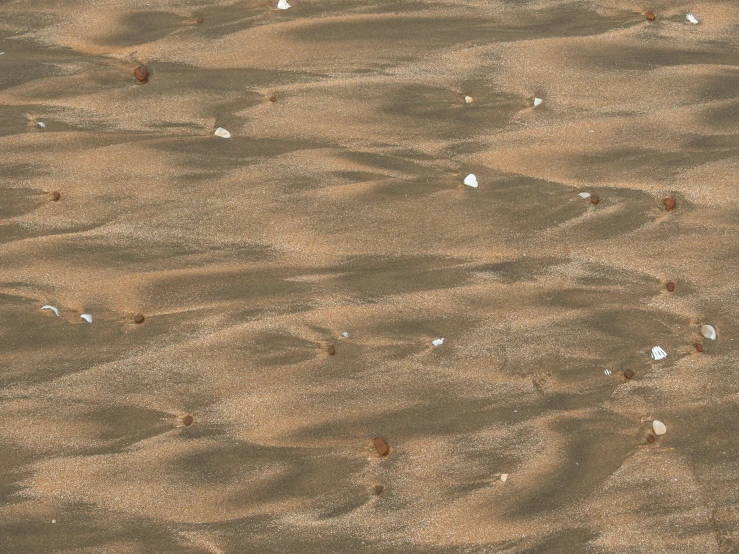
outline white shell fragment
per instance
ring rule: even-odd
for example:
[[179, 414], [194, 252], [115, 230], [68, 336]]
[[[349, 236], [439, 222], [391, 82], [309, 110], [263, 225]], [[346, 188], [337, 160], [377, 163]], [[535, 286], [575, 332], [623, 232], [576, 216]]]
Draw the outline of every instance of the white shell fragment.
[[660, 347], [656, 346], [652, 348], [651, 353], [651, 357], [655, 360], [661, 360], [667, 357], [667, 352]]
[[478, 182], [475, 175], [474, 174], [470, 174], [465, 177], [464, 181], [464, 184], [473, 188], [477, 188], [478, 186]]
[[435, 347], [437, 347], [443, 344], [444, 342], [444, 338], [442, 337], [432, 341], [432, 345]]
[[285, 10], [290, 8], [292, 6], [286, 1], [288, 0], [279, 0], [277, 8], [280, 9]]
[[652, 426], [653, 430], [656, 435], [663, 435], [666, 433], [667, 429], [664, 423], [658, 420], [654, 420], [652, 424]]
[[503, 474], [501, 474], [500, 479], [502, 482], [506, 482], [509, 476], [509, 474], [505, 473]]
[[607, 376], [609, 376], [613, 373], [610, 370], [606, 369], [605, 368], [604, 373]]
[[44, 122], [37, 122], [37, 126], [41, 128], [45, 128], [46, 126]]
[[591, 197], [591, 193], [587, 192], [581, 192], [577, 194], [581, 197], [581, 198], [586, 199]]
[[473, 102], [473, 98], [469, 96], [464, 96], [465, 103], [470, 104]]
[[718, 337], [715, 328], [710, 325], [703, 325], [701, 328], [701, 333], [703, 337], [710, 340], [714, 340]]
[[92, 323], [93, 319], [91, 315], [92, 314], [81, 314], [81, 316], [80, 317], [89, 323]]
[[700, 22], [699, 21], [692, 13], [688, 13], [686, 16], [687, 21], [692, 24], [697, 24]]
[[534, 104], [533, 102], [534, 107], [538, 106], [544, 101], [540, 98], [536, 97], [535, 99], [534, 97]]
[[46, 309], [53, 311], [58, 318], [59, 316], [59, 310], [53, 306], [49, 305], [45, 305], [40, 308], [42, 310], [48, 310]]
[[229, 138], [231, 137], [231, 133], [225, 129], [221, 127], [220, 127], [216, 129], [215, 134], [216, 136], [224, 138]]
[[345, 331], [341, 333], [342, 336], [346, 338], [349, 338], [349, 333]]

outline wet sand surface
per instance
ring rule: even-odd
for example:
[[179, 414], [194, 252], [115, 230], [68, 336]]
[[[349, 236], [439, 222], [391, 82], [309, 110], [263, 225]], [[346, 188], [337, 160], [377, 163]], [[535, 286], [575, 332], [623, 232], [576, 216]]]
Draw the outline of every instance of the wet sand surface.
[[[0, 336], [0, 553], [530, 553], [739, 553], [739, 287], [739, 38], [739, 7], [735, 0], [629, 2], [624, 0], [520, 2], [297, 0], [284, 12], [271, 1], [36, 0], [3, 3], [0, 31]], [[647, 443], [654, 418], [666, 423], [667, 433]], [[708, 322], [718, 330], [717, 340], [702, 339], [699, 328]], [[132, 73], [142, 63], [151, 73], [143, 84]], [[384, 438], [391, 451], [381, 457], [372, 442]], [[468, 173], [477, 175], [479, 189], [461, 184]], [[649, 356], [654, 345], [669, 353], [659, 362]], [[229, 130], [231, 139], [213, 136], [217, 126]]]

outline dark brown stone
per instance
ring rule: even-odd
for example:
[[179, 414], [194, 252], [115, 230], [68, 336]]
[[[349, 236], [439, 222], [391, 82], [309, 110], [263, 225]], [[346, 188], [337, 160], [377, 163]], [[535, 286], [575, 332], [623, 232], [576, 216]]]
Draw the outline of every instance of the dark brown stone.
[[52, 200], [56, 202], [57, 201], [59, 201], [61, 197], [61, 193], [57, 191], [56, 191], [52, 193]]
[[145, 316], [142, 314], [136, 314], [134, 317], [134, 323], [139, 324], [143, 323], [145, 320]]
[[652, 21], [653, 21], [657, 18], [656, 17], [655, 13], [651, 11], [647, 11], [645, 14], [647, 20]]
[[145, 66], [141, 65], [134, 70], [134, 74], [137, 80], [141, 82], [147, 82], [149, 75], [149, 71]]
[[697, 352], [703, 352], [704, 347], [703, 346], [701, 343], [697, 343], [695, 346]]
[[594, 205], [599, 203], [599, 198], [598, 196], [593, 194], [590, 198], [591, 203], [594, 204]]
[[335, 346], [333, 345], [328, 345], [327, 348], [327, 353], [332, 356], [335, 355], [336, 351]]
[[389, 452], [389, 447], [387, 443], [383, 439], [378, 437], [374, 439], [374, 445], [377, 451], [380, 456], [386, 456]]
[[624, 377], [627, 379], [631, 379], [633, 378], [635, 374], [633, 370], [628, 369], [624, 371]]
[[268, 99], [272, 102], [276, 102], [277, 100], [276, 96], [272, 96]]
[[374, 491], [375, 495], [380, 495], [384, 490], [384, 486], [380, 484], [376, 485], [375, 484]]
[[671, 281], [666, 284], [666, 287], [669, 292], [674, 292], [676, 286], [674, 282]]
[[193, 416], [188, 414], [182, 418], [182, 421], [183, 425], [188, 427], [192, 425], [194, 421], [194, 417]]
[[676, 201], [674, 197], [666, 197], [663, 201], [667, 211], [670, 211], [675, 208], [676, 205]]
[[198, 24], [202, 24], [204, 21], [205, 20], [201, 17], [200, 17], [196, 19], [196, 23]]
[[654, 441], [656, 440], [654, 435], [650, 434], [649, 434], [646, 439], [649, 444], [656, 442]]

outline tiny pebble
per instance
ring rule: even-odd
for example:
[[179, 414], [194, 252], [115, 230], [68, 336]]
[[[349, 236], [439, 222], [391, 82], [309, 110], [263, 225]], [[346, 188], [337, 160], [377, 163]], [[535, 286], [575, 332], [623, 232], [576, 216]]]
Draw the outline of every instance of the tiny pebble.
[[149, 76], [149, 71], [145, 66], [141, 65], [134, 70], [134, 74], [137, 80], [141, 82], [146, 82]]
[[503, 473], [505, 474], [501, 474], [500, 479], [502, 482], [506, 482], [509, 476], [509, 474]]
[[139, 324], [143, 323], [145, 321], [145, 317], [144, 315], [139, 313], [134, 316], [134, 323]]
[[327, 346], [327, 353], [332, 356], [335, 355], [336, 351], [335, 346], [330, 344], [330, 345]]
[[655, 13], [651, 11], [647, 11], [645, 14], [647, 20], [652, 21], [654, 21], [656, 17]]
[[646, 437], [647, 442], [651, 444], [652, 443], [654, 443], [656, 439], [655, 439], [654, 435], [650, 434]]
[[55, 201], [55, 202], [60, 200], [61, 196], [60, 192], [56, 191], [52, 193], [52, 200]]
[[192, 425], [194, 421], [194, 417], [193, 416], [188, 414], [182, 418], [182, 422], [184, 426], [188, 427]]
[[277, 101], [277, 97], [276, 96], [272, 96], [268, 99], [272, 102], [276, 102]]
[[653, 430], [656, 436], [657, 435], [663, 435], [666, 433], [667, 429], [664, 423], [658, 420], [654, 420], [652, 424]]
[[380, 456], [386, 456], [389, 452], [389, 447], [387, 443], [383, 439], [378, 437], [374, 439], [374, 445], [377, 451]]
[[667, 211], [670, 211], [675, 208], [676, 204], [676, 201], [674, 197], [665, 197], [663, 201]]
[[375, 495], [380, 495], [384, 490], [384, 486], [380, 484], [376, 485], [375, 484], [374, 491]]
[[703, 352], [704, 348], [702, 344], [701, 343], [697, 343], [695, 346], [697, 352]]
[[470, 104], [474, 101], [472, 97], [468, 96], [464, 96], [464, 99], [466, 104]]
[[633, 370], [629, 369], [628, 369], [624, 371], [624, 377], [627, 379], [631, 379], [633, 378], [635, 374]]
[[674, 282], [671, 281], [666, 284], [666, 287], [669, 292], [674, 292], [676, 286]]
[[196, 23], [201, 24], [205, 21], [204, 20], [202, 17], [200, 17], [196, 19]]
[[591, 203], [594, 204], [594, 205], [599, 203], [599, 198], [598, 196], [593, 194], [593, 195], [590, 196]]

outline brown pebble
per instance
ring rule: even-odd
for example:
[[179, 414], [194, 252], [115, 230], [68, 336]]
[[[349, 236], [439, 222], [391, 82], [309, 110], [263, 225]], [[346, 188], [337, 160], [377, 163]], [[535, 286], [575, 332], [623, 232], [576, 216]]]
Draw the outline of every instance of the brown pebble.
[[375, 495], [380, 495], [384, 490], [384, 486], [380, 484], [376, 485], [375, 485], [374, 489]]
[[594, 205], [599, 203], [599, 197], [596, 195], [591, 195], [590, 200], [593, 205], [594, 203]]
[[328, 345], [327, 348], [327, 353], [332, 356], [335, 355], [336, 351], [335, 346], [333, 345]]
[[378, 437], [374, 439], [374, 445], [377, 451], [380, 456], [386, 456], [389, 452], [389, 447], [387, 443], [383, 439]]
[[200, 17], [196, 19], [196, 23], [198, 24], [202, 24], [204, 21], [205, 20], [201, 17]]
[[663, 201], [667, 211], [670, 211], [675, 208], [676, 205], [676, 201], [674, 197], [666, 197]]
[[703, 346], [701, 343], [697, 343], [695, 346], [697, 352], [703, 352], [704, 347]]
[[61, 197], [61, 193], [57, 191], [56, 191], [52, 193], [52, 200], [56, 202], [57, 201], [59, 201]]
[[633, 370], [628, 369], [624, 371], [624, 377], [627, 379], [631, 379], [633, 378], [635, 374]]
[[272, 96], [268, 99], [272, 102], [276, 102], [277, 100], [276, 96]]
[[193, 416], [188, 414], [182, 418], [182, 422], [184, 426], [188, 427], [192, 425], [194, 421], [194, 417]]
[[674, 292], [676, 286], [674, 282], [671, 281], [666, 284], [666, 287], [669, 292]]
[[138, 81], [143, 82], [147, 82], [149, 75], [149, 71], [145, 66], [141, 65], [134, 70], [134, 74]]
[[656, 439], [655, 439], [654, 435], [650, 434], [649, 434], [646, 439], [649, 444], [654, 443]]
[[143, 323], [145, 320], [145, 316], [142, 314], [136, 314], [134, 317], [134, 323], [139, 324]]
[[656, 17], [655, 13], [651, 11], [647, 11], [645, 14], [647, 20], [652, 21], [654, 21]]

